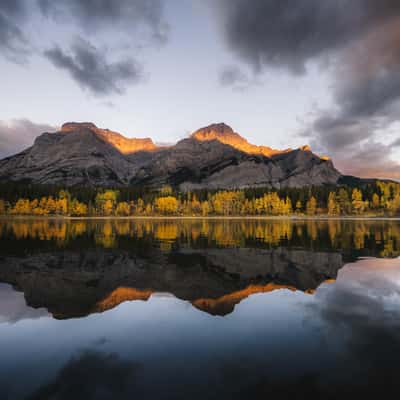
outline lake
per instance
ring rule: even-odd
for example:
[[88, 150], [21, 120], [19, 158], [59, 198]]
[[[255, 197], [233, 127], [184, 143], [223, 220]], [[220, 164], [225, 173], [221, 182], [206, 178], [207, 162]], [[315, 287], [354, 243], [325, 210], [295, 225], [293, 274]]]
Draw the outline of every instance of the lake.
[[137, 397], [152, 399], [336, 398], [383, 394], [400, 388], [398, 369], [400, 352], [400, 221], [332, 220], [322, 221], [258, 220], [69, 220], [33, 219], [0, 220], [0, 399], [131, 399]]

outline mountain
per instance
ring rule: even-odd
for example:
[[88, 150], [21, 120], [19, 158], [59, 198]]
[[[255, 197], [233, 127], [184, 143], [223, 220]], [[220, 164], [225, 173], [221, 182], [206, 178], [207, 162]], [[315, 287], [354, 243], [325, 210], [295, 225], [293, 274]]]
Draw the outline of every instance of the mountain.
[[199, 129], [192, 134], [191, 137], [199, 141], [208, 141], [217, 140], [222, 143], [229, 145], [240, 151], [250, 154], [254, 154], [263, 155], [267, 157], [270, 157], [274, 155], [286, 153], [292, 151], [292, 149], [282, 150], [277, 150], [264, 146], [259, 146], [251, 144], [237, 133], [229, 126], [223, 123], [213, 124], [204, 128]]
[[9, 181], [40, 184], [111, 186], [146, 185], [157, 187], [167, 184], [186, 190], [205, 188], [217, 188], [224, 189], [250, 187], [300, 187], [309, 185], [336, 184], [341, 177], [340, 173], [335, 169], [331, 160], [315, 155], [308, 146], [295, 149], [277, 150], [264, 146], [258, 146], [251, 144], [225, 123], [213, 124], [198, 130], [188, 137], [169, 147], [159, 147], [150, 139], [127, 138], [120, 134], [106, 129], [101, 129], [90, 123], [69, 122], [63, 125], [60, 131], [53, 133], [44, 133], [37, 138], [32, 146], [18, 154], [4, 159], [0, 161], [0, 182]]
[[100, 129], [96, 127], [93, 123], [80, 123], [70, 122], [64, 124], [61, 129], [61, 132], [64, 133], [73, 132], [83, 128], [86, 128], [94, 132], [106, 142], [110, 144], [123, 154], [130, 154], [141, 151], [146, 151], [151, 152], [157, 150], [157, 147], [150, 138], [127, 138], [119, 133], [106, 129]]

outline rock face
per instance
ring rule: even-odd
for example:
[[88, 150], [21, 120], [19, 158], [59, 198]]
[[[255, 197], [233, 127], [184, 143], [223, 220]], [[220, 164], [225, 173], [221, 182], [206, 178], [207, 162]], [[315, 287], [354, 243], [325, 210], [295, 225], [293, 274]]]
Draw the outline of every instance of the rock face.
[[149, 152], [157, 151], [157, 147], [150, 138], [127, 138], [123, 136], [119, 133], [111, 131], [107, 129], [100, 129], [96, 127], [93, 123], [80, 123], [70, 122], [63, 124], [61, 131], [63, 133], [73, 132], [85, 128], [86, 128], [94, 132], [101, 138], [106, 142], [110, 144], [123, 154], [131, 154], [142, 151]]
[[218, 188], [225, 189], [251, 187], [299, 187], [309, 185], [335, 184], [341, 176], [329, 159], [315, 155], [308, 146], [297, 149], [275, 150], [265, 146], [257, 146], [251, 144], [225, 124], [214, 124], [196, 131], [188, 138], [179, 141], [176, 145], [165, 148], [158, 147], [148, 138], [141, 139], [127, 138], [118, 133], [105, 129], [100, 129], [91, 123], [77, 123], [71, 122], [63, 125], [60, 131], [53, 133], [44, 133], [37, 138], [33, 146], [16, 155], [0, 160], [0, 181], [15, 181], [40, 184], [111, 186], [138, 185], [149, 185], [155, 187], [168, 184], [187, 190], [199, 188]]
[[232, 146], [238, 150], [249, 154], [258, 155], [262, 155], [269, 157], [275, 155], [289, 152], [293, 149], [278, 150], [265, 146], [258, 146], [251, 144], [237, 133], [229, 126], [223, 123], [218, 124], [213, 124], [204, 128], [199, 129], [192, 134], [191, 137], [199, 141], [208, 141], [217, 140], [222, 143]]

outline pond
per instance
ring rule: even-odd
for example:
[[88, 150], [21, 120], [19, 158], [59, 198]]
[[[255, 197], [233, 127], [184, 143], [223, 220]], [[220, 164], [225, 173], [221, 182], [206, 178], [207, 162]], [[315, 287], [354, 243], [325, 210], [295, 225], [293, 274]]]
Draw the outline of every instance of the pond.
[[124, 220], [58, 220], [44, 219], [3, 219], [0, 223], [0, 399], [130, 399], [136, 396], [152, 399], [341, 398], [385, 393], [390, 389], [400, 389], [398, 366], [400, 349], [400, 221], [334, 220], [323, 221], [162, 219]]

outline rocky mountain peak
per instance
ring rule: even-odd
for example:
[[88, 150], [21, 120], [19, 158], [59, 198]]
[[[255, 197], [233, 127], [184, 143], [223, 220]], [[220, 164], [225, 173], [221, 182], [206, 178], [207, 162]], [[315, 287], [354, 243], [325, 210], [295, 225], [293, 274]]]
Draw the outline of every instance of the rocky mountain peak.
[[67, 133], [66, 132], [76, 131], [80, 129], [84, 128], [92, 130], [96, 130], [98, 129], [96, 125], [90, 122], [67, 122], [63, 124], [61, 128], [61, 132]]
[[247, 154], [262, 155], [266, 157], [270, 157], [274, 155], [284, 153], [290, 150], [276, 150], [266, 146], [258, 146], [250, 143], [244, 138], [233, 130], [230, 126], [224, 123], [215, 123], [194, 132], [190, 137], [200, 141], [208, 141], [217, 140]]
[[88, 129], [96, 134], [123, 154], [130, 154], [142, 151], [146, 151], [151, 152], [157, 150], [157, 147], [150, 138], [128, 138], [117, 132], [112, 131], [108, 129], [101, 129], [91, 122], [67, 122], [62, 125], [60, 133], [78, 132], [84, 129]]
[[30, 182], [37, 184], [53, 184], [69, 186], [78, 185], [88, 185], [108, 187], [131, 185], [145, 185], [153, 187], [160, 187], [166, 184], [178, 187], [182, 190], [191, 190], [207, 188], [222, 189], [253, 187], [267, 187], [274, 188], [329, 184], [335, 184], [341, 176], [330, 161], [315, 155], [308, 146], [295, 150], [275, 150], [268, 147], [251, 144], [229, 126], [223, 123], [212, 124], [194, 132], [189, 139], [182, 140], [175, 145], [163, 148], [156, 146], [150, 138], [127, 138], [119, 133], [106, 129], [101, 129], [91, 122], [66, 122], [57, 133], [44, 133], [37, 138], [32, 146], [18, 154], [0, 161], [0, 181]]
[[107, 129], [103, 130], [97, 129], [96, 132], [99, 135], [106, 141], [113, 146], [119, 151], [123, 154], [130, 154], [142, 151], [149, 152], [155, 152], [158, 148], [154, 143], [151, 138], [128, 138], [120, 134], [121, 133], [111, 131]]
[[237, 133], [228, 125], [224, 123], [215, 123], [199, 129], [193, 133], [192, 133], [191, 137], [199, 141], [208, 141], [217, 140], [223, 143], [236, 147], [235, 145], [247, 143], [247, 141]]

